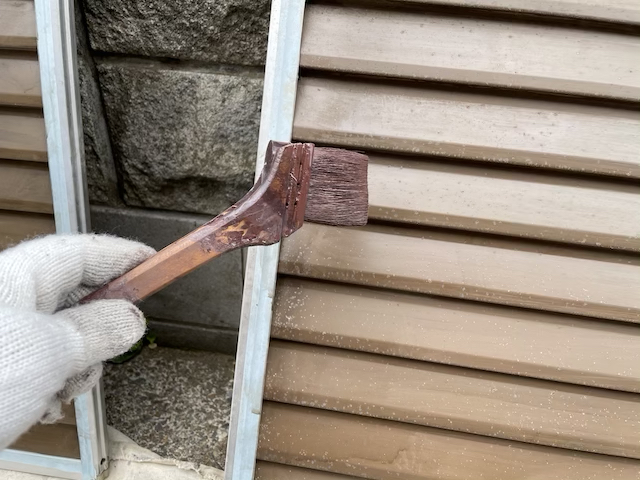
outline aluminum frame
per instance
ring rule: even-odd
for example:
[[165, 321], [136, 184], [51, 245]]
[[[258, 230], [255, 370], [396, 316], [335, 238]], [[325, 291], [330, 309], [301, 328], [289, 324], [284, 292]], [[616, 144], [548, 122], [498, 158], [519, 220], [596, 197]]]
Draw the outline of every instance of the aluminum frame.
[[[35, 0], [35, 8], [37, 28], [37, 47], [39, 62], [44, 117], [47, 137], [47, 150], [52, 192], [55, 222], [57, 233], [89, 232], [88, 201], [84, 165], [84, 152], [76, 55], [75, 14], [73, 0]], [[74, 401], [80, 452], [80, 460], [8, 449], [0, 453], [0, 468], [70, 479], [94, 480], [108, 467], [104, 403], [101, 385], [97, 385], [92, 391], [80, 396]]]
[[[252, 247], [248, 249], [234, 383], [229, 436], [226, 459], [225, 480], [250, 480], [254, 477], [267, 355], [269, 343], [273, 301], [275, 290], [280, 247], [280, 243], [266, 247]], [[272, 2], [256, 167], [256, 179], [262, 170], [266, 148], [270, 140], [286, 142], [291, 141], [298, 78], [300, 50], [305, 0], [275, 0]]]
[[55, 477], [76, 480], [82, 480], [82, 468], [80, 460], [21, 451], [9, 449], [0, 452], [0, 466], [2, 469]]

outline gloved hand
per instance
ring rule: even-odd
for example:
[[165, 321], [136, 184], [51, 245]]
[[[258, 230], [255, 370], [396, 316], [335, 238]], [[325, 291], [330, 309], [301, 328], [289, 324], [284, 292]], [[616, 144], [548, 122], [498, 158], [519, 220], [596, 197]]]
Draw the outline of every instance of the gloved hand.
[[38, 421], [51, 422], [60, 418], [60, 403], [87, 391], [98, 381], [102, 371], [102, 362], [125, 352], [144, 335], [146, 327], [142, 312], [131, 303], [123, 300], [102, 300], [72, 307], [83, 297], [108, 281], [124, 273], [153, 254], [153, 249], [140, 243], [109, 236], [87, 235], [53, 235], [25, 242], [0, 253], [0, 450], [6, 447]]

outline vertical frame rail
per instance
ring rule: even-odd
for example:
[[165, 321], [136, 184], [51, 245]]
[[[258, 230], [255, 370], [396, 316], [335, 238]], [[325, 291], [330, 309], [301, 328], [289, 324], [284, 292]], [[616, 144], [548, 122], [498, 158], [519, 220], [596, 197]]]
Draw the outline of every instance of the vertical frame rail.
[[[37, 48], [40, 70], [44, 119], [46, 128], [48, 161], [52, 191], [55, 222], [57, 233], [89, 232], [88, 202], [85, 176], [84, 157], [76, 51], [74, 0], [35, 0], [35, 7], [37, 30]], [[80, 396], [74, 401], [80, 452], [80, 460], [7, 449], [0, 453], [0, 466], [4, 468], [60, 478], [91, 480], [97, 478], [108, 466], [103, 395], [100, 384], [90, 392]]]
[[[35, 0], [35, 6], [38, 38], [37, 43], [42, 90], [43, 108], [47, 137], [47, 152], [51, 182], [56, 229], [58, 233], [89, 232], [88, 199], [86, 184], [76, 49], [75, 15], [74, 0]], [[96, 478], [108, 466], [103, 395], [100, 385], [74, 401], [80, 450], [82, 479], [87, 480]]]
[[[253, 247], [248, 250], [232, 404], [229, 438], [226, 459], [225, 480], [250, 480], [254, 476], [267, 356], [269, 342], [273, 300], [275, 291], [280, 244], [265, 247]], [[262, 169], [267, 145], [270, 140], [285, 142], [291, 141], [298, 77], [300, 49], [305, 1], [301, 0], [273, 0], [271, 12], [256, 168], [256, 179]]]

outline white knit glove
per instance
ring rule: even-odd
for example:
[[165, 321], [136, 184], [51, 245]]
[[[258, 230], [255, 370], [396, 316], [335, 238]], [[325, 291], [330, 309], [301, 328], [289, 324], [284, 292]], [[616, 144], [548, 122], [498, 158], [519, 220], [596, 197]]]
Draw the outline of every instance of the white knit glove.
[[131, 303], [123, 300], [101, 300], [82, 305], [71, 307], [87, 294], [108, 281], [124, 273], [153, 254], [155, 250], [140, 243], [109, 236], [87, 235], [53, 235], [25, 242], [0, 253], [0, 450], [6, 447], [38, 421], [51, 422], [60, 418], [60, 401], [67, 402], [94, 386], [102, 373], [102, 362], [125, 352], [144, 334], [146, 328], [142, 312]]

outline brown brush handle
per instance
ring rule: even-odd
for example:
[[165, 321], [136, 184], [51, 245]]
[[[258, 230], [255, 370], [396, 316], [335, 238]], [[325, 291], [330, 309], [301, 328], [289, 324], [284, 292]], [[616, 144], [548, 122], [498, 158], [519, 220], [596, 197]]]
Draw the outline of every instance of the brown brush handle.
[[282, 217], [271, 210], [254, 195], [249, 195], [222, 214], [166, 247], [133, 269], [84, 298], [80, 303], [100, 299], [125, 299], [133, 302], [137, 302], [149, 296], [219, 255], [241, 247], [272, 244], [280, 240]]
[[[130, 271], [82, 299], [80, 303], [100, 299], [124, 299], [137, 302], [153, 294], [172, 282], [221, 254], [242, 247], [273, 244], [302, 226], [308, 185], [310, 159], [313, 153], [313, 146], [308, 144], [276, 144], [272, 141], [268, 148], [263, 172], [251, 191], [241, 200], [221, 214], [192, 232], [166, 247]], [[307, 165], [305, 176], [299, 173], [303, 164]]]

